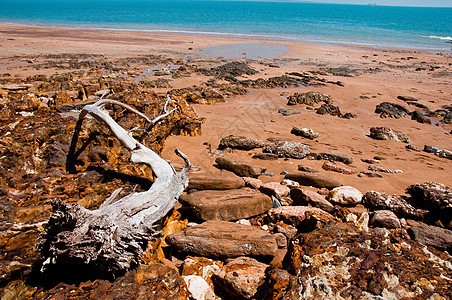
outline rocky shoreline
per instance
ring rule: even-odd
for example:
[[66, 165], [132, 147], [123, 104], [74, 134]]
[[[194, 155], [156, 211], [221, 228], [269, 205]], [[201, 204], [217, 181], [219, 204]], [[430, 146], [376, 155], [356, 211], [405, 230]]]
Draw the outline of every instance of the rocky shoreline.
[[[408, 54], [400, 51], [355, 50], [335, 48], [318, 49], [323, 53], [309, 57], [294, 44], [286, 57], [270, 59], [210, 59], [190, 54], [193, 49], [206, 47], [208, 42], [200, 38], [194, 43], [182, 44], [176, 36], [174, 52], [158, 49], [142, 55], [83, 54], [84, 50], [43, 54], [25, 47], [30, 53], [0, 57], [0, 250], [0, 293], [3, 299], [353, 299], [450, 299], [452, 282], [452, 181], [451, 122], [452, 108], [448, 58], [439, 55], [410, 53], [426, 63], [403, 60]], [[94, 119], [85, 120], [72, 156], [68, 156], [79, 110], [85, 105], [106, 97], [128, 104], [152, 119], [161, 114], [167, 94], [174, 100], [175, 111], [154, 126], [117, 107], [107, 106], [110, 115], [136, 139], [168, 160], [178, 171], [183, 161], [172, 153], [176, 147], [185, 152], [194, 165], [189, 174], [189, 185], [174, 208], [160, 225], [161, 235], [149, 241], [139, 266], [120, 274], [105, 274], [89, 265], [82, 266], [69, 262], [41, 274], [43, 256], [35, 247], [52, 213], [52, 199], [94, 210], [119, 187], [121, 196], [149, 189], [155, 177], [149, 167], [129, 163], [130, 155], [109, 132]], [[3, 39], [8, 43], [22, 42], [14, 33], [4, 33]], [[363, 60], [359, 63], [348, 63], [352, 59]]]

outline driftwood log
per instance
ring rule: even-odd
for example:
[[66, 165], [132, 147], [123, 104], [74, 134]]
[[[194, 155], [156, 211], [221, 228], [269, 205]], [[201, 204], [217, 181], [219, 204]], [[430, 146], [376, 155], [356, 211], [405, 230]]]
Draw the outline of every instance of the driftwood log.
[[89, 115], [108, 127], [112, 133], [131, 153], [130, 160], [134, 163], [142, 163], [150, 166], [156, 178], [149, 191], [132, 193], [122, 198], [117, 197], [121, 189], [116, 190], [98, 209], [89, 210], [77, 204], [70, 206], [59, 201], [52, 201], [54, 213], [45, 227], [45, 231], [38, 242], [37, 246], [44, 258], [41, 270], [43, 272], [52, 265], [65, 264], [82, 264], [87, 265], [100, 272], [109, 274], [114, 277], [138, 265], [140, 261], [140, 257], [146, 249], [149, 241], [158, 234], [155, 226], [172, 208], [188, 184], [187, 173], [191, 166], [187, 157], [176, 148], [176, 154], [184, 159], [185, 165], [181, 172], [177, 173], [170, 164], [153, 151], [134, 139], [129, 132], [115, 122], [105, 109], [105, 105], [117, 105], [132, 112], [137, 114], [153, 124], [172, 113], [175, 109], [168, 111], [167, 106], [172, 100], [168, 97], [163, 114], [152, 120], [128, 105], [114, 100], [103, 99], [91, 105], [86, 105], [81, 111], [72, 140], [70, 153], [74, 150], [82, 124], [83, 120]]

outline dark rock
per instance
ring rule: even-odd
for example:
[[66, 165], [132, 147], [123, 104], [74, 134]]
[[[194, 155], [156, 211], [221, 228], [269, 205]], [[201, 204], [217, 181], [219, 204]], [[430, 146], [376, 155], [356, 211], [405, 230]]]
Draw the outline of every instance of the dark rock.
[[378, 172], [370, 171], [363, 171], [357, 176], [362, 177], [366, 176], [370, 178], [380, 178], [384, 177], [382, 175], [377, 173]]
[[257, 153], [252, 156], [253, 159], [270, 160], [276, 160], [278, 159], [278, 155], [271, 153]]
[[409, 150], [412, 150], [418, 152], [422, 151], [416, 146], [414, 145], [406, 145], [405, 148]]
[[203, 74], [209, 76], [214, 76], [220, 78], [224, 78], [235, 77], [240, 76], [244, 74], [249, 75], [253, 75], [258, 73], [257, 71], [249, 67], [246, 63], [242, 62], [234, 61], [235, 62], [230, 62], [220, 66], [209, 69], [198, 69]]
[[452, 231], [438, 227], [429, 225], [419, 222], [408, 221], [409, 226], [408, 231], [410, 235], [416, 241], [420, 243], [425, 245], [434, 247], [440, 250], [445, 250], [452, 254]]
[[317, 159], [321, 159], [325, 160], [341, 162], [346, 164], [350, 164], [353, 162], [353, 158], [351, 155], [343, 153], [330, 151], [331, 152], [321, 153], [317, 156]]
[[334, 116], [342, 117], [342, 113], [340, 111], [339, 107], [335, 106], [331, 104], [322, 104], [321, 107], [316, 110], [317, 114], [323, 115], [328, 114]]
[[288, 98], [288, 105], [305, 104], [311, 106], [312, 106], [320, 102], [324, 102], [329, 104], [333, 102], [333, 101], [330, 95], [324, 94], [318, 92], [310, 91], [311, 92], [301, 93], [296, 93]]
[[313, 173], [318, 173], [318, 170], [314, 168], [307, 166], [303, 166], [299, 165], [298, 168], [299, 171]]
[[374, 226], [375, 227], [381, 227], [389, 229], [394, 229], [401, 228], [401, 225], [399, 220], [395, 214], [392, 211], [388, 210], [377, 210], [372, 213], [370, 220], [370, 225]]
[[266, 170], [266, 168], [258, 166], [254, 166], [249, 164], [248, 163], [239, 161], [224, 157], [218, 157], [215, 161], [218, 165], [220, 169], [223, 169], [231, 171], [240, 176], [247, 177], [257, 177]]
[[452, 124], [452, 112], [448, 112], [444, 117], [442, 121], [443, 123], [448, 124]]
[[396, 195], [386, 195], [385, 193], [381, 193], [373, 191], [370, 191], [364, 194], [363, 199], [364, 204], [369, 208], [373, 210], [389, 210], [395, 213], [398, 217], [409, 218], [422, 219], [428, 212], [428, 211], [415, 208], [405, 200], [402, 196]]
[[278, 110], [278, 113], [280, 113], [284, 116], [288, 116], [292, 115], [301, 114], [301, 111], [296, 109], [293, 109], [283, 108]]
[[216, 258], [229, 258], [242, 256], [261, 257], [272, 257], [276, 255], [277, 245], [275, 238], [267, 232], [250, 226], [223, 221], [208, 221], [202, 224], [187, 228], [183, 232], [171, 234], [166, 238], [166, 242], [170, 245], [174, 247], [176, 251], [195, 255]]
[[221, 190], [238, 189], [245, 186], [244, 180], [230, 172], [226, 171], [221, 171], [219, 172], [189, 172], [188, 176], [189, 178], [189, 184], [187, 190], [193, 189], [202, 190]]
[[179, 199], [182, 204], [191, 206], [197, 217], [203, 220], [224, 220], [226, 221], [247, 218], [267, 212], [272, 206], [272, 201], [269, 197], [253, 189], [245, 188], [240, 189], [230, 190], [226, 192], [222, 191], [208, 190], [191, 193], [187, 195], [182, 195]]
[[431, 123], [431, 121], [423, 112], [416, 110], [412, 113], [412, 120], [414, 120], [420, 123], [432, 124]]
[[272, 153], [278, 155], [279, 157], [283, 157], [301, 159], [307, 155], [311, 153], [310, 148], [306, 145], [296, 142], [280, 141], [282, 142], [277, 142], [266, 145], [263, 151], [266, 153]]
[[261, 148], [265, 145], [264, 144], [263, 142], [257, 139], [245, 138], [247, 137], [241, 136], [229, 135], [229, 136], [222, 138], [219, 145], [218, 149], [223, 149], [227, 148], [245, 150], [251, 150], [257, 148]]
[[223, 293], [227, 294], [230, 297], [227, 299], [255, 299], [256, 295], [263, 285], [264, 285], [266, 276], [265, 271], [269, 266], [249, 257], [239, 257], [230, 261], [217, 273], [212, 276], [212, 279], [215, 285], [221, 289]]
[[406, 102], [408, 101], [412, 101], [416, 102], [419, 100], [415, 98], [410, 96], [398, 96], [397, 98], [401, 100]]
[[437, 147], [426, 145], [424, 145], [424, 151], [430, 153], [435, 153], [435, 154], [440, 152], [445, 149], [443, 149], [438, 147]]
[[289, 179], [297, 182], [301, 185], [308, 186], [312, 186], [320, 188], [324, 187], [330, 189], [341, 186], [341, 183], [335, 180], [328, 177], [313, 173], [301, 172], [298, 172], [294, 173], [286, 174], [285, 179]]
[[332, 213], [334, 212], [334, 207], [329, 201], [325, 199], [325, 197], [313, 191], [308, 190], [300, 188], [293, 188], [290, 192], [290, 196], [293, 201], [293, 205], [299, 205], [304, 206], [311, 205], [319, 208], [327, 212]]
[[403, 106], [398, 104], [387, 102], [382, 102], [376, 106], [375, 113], [379, 113], [381, 118], [398, 118], [407, 117], [409, 113], [409, 111]]
[[319, 135], [319, 134], [315, 132], [311, 129], [305, 128], [293, 127], [291, 131], [291, 133], [295, 135], [304, 137], [310, 139], [314, 139], [320, 136]]
[[410, 141], [409, 137], [403, 133], [389, 128], [383, 127], [372, 127], [370, 130], [370, 137], [374, 139], [381, 140], [391, 140], [400, 142], [409, 143]]

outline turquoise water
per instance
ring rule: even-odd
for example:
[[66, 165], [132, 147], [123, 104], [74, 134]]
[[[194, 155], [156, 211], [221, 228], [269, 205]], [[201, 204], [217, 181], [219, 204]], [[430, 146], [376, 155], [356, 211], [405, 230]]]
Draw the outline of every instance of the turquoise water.
[[379, 46], [390, 46], [451, 51], [452, 31], [452, 8], [393, 7], [279, 2], [171, 0], [0, 0], [0, 22], [114, 29], [121, 30], [133, 30], [157, 32], [180, 32], [200, 34], [253, 37], [325, 43], [340, 43]]

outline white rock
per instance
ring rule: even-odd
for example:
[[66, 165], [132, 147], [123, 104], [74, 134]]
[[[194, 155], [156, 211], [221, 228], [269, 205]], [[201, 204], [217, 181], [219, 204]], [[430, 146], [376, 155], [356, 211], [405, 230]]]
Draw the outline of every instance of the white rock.
[[186, 276], [182, 276], [186, 284], [188, 289], [191, 294], [193, 299], [198, 300], [213, 300], [215, 299], [215, 295], [212, 289], [205, 279], [200, 276], [194, 275], [190, 275]]
[[363, 195], [360, 191], [353, 187], [349, 186], [340, 186], [342, 187], [337, 187], [331, 190], [327, 198], [327, 200], [340, 204], [351, 205], [357, 204], [361, 202], [362, 200]]

